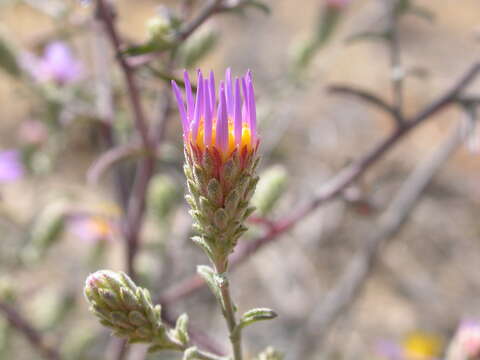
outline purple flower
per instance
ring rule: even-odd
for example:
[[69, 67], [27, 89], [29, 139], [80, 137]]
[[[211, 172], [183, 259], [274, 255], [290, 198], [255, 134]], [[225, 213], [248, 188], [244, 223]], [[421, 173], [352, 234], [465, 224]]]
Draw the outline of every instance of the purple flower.
[[79, 60], [74, 57], [69, 46], [62, 42], [52, 42], [46, 46], [42, 57], [38, 58], [31, 55], [26, 55], [23, 60], [24, 66], [38, 82], [53, 82], [60, 86], [72, 83], [79, 79], [82, 73], [82, 66]]
[[7, 183], [15, 181], [23, 177], [24, 173], [24, 167], [21, 160], [21, 154], [16, 150], [13, 149], [9, 150], [5, 150], [0, 152], [0, 183]]
[[67, 231], [71, 234], [86, 242], [93, 243], [101, 241], [107, 241], [112, 239], [115, 231], [114, 226], [112, 221], [104, 216], [94, 215], [79, 214], [70, 217], [67, 224]]
[[402, 350], [401, 346], [397, 343], [392, 341], [386, 340], [381, 340], [376, 344], [375, 349], [375, 353], [382, 358], [390, 360], [402, 360], [403, 358]]
[[249, 70], [244, 77], [232, 79], [231, 69], [226, 69], [225, 80], [220, 82], [217, 93], [214, 75], [211, 71], [208, 79], [203, 77], [202, 71], [198, 71], [197, 89], [196, 94], [192, 93], [192, 88], [187, 71], [184, 72], [185, 90], [185, 97], [174, 80], [172, 81], [173, 91], [177, 101], [182, 121], [183, 137], [187, 148], [191, 147], [197, 151], [204, 152], [205, 150], [218, 152], [224, 160], [236, 150], [240, 152], [250, 153], [256, 151], [259, 141], [257, 132], [255, 96], [254, 92], [252, 75]]

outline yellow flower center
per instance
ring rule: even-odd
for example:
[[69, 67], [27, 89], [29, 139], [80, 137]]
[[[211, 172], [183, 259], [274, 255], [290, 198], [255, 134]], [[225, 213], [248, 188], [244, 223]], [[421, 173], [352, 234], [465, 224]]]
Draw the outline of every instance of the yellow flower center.
[[[235, 140], [234, 127], [233, 120], [229, 117], [228, 126], [228, 147], [226, 151], [222, 151], [218, 144], [216, 144], [216, 119], [213, 119], [212, 124], [212, 132], [211, 143], [213, 147], [215, 147], [224, 158], [229, 156], [237, 147]], [[253, 148], [251, 141], [251, 130], [248, 124], [244, 123], [242, 127], [241, 141], [240, 142], [238, 148], [240, 150], [247, 146], [247, 152], [251, 152]], [[203, 152], [206, 148], [204, 140], [204, 120], [205, 119], [201, 118], [200, 122], [197, 136], [194, 142], [192, 138], [192, 134], [190, 140]]]

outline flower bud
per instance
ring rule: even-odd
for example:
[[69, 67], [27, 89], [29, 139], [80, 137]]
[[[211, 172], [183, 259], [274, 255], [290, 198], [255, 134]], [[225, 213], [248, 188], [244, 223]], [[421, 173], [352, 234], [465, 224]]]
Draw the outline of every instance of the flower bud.
[[90, 305], [90, 311], [99, 318], [101, 324], [112, 329], [115, 336], [125, 338], [131, 343], [150, 343], [153, 350], [183, 350], [183, 345], [180, 340], [171, 335], [161, 319], [161, 309], [159, 305], [153, 306], [149, 290], [137, 286], [125, 273], [106, 270], [101, 270], [92, 274], [87, 278], [84, 291], [85, 296]]

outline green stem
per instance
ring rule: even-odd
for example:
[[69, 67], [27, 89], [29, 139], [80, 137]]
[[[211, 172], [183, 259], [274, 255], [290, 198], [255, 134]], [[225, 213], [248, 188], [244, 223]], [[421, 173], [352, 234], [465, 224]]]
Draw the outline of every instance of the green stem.
[[222, 313], [226, 320], [229, 331], [229, 336], [232, 347], [233, 355], [233, 360], [242, 360], [241, 334], [241, 330], [237, 327], [237, 323], [235, 315], [235, 307], [231, 297], [229, 286], [229, 282], [227, 278], [226, 279], [227, 264], [226, 260], [219, 263], [221, 264], [215, 264], [215, 268], [218, 276], [225, 279], [225, 281], [219, 284], [220, 291], [222, 302]]

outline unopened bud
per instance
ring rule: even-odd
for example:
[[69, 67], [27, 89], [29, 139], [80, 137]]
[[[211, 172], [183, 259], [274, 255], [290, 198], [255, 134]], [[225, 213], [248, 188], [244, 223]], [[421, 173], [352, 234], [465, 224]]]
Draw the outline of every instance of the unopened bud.
[[137, 286], [125, 273], [106, 270], [101, 270], [92, 274], [87, 278], [84, 291], [85, 296], [90, 305], [90, 311], [97, 316], [103, 325], [112, 329], [114, 335], [125, 338], [131, 343], [148, 343], [156, 350], [168, 349], [173, 350], [183, 350], [183, 345], [181, 341], [168, 333], [166, 326], [161, 321], [161, 309], [159, 305], [154, 306], [148, 290]]

